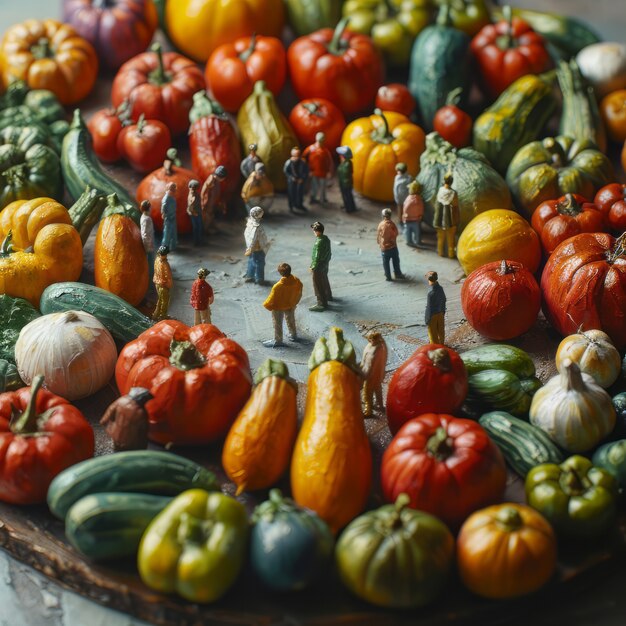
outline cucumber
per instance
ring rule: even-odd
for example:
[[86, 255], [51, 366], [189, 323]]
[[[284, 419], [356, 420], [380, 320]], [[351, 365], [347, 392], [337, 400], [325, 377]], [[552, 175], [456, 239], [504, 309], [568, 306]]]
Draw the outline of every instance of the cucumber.
[[105, 560], [134, 557], [137, 552], [142, 535], [153, 518], [172, 500], [168, 497], [145, 494], [106, 492], [84, 496], [69, 509], [65, 519], [65, 533], [70, 544], [83, 555], [93, 560]]
[[565, 460], [565, 456], [558, 447], [554, 444], [543, 430], [504, 411], [492, 411], [480, 417], [479, 422], [500, 449], [506, 461], [513, 470], [523, 478], [534, 466], [545, 463], [551, 463], [560, 464]]
[[70, 467], [56, 476], [49, 487], [47, 498], [49, 508], [56, 517], [64, 519], [71, 506], [86, 495], [112, 491], [169, 495], [175, 495], [187, 489], [196, 488], [211, 490], [219, 489], [215, 475], [195, 462], [169, 452], [157, 451], [130, 451], [106, 455], [87, 460]]
[[95, 190], [100, 194], [107, 195], [116, 193], [120, 201], [130, 205], [136, 209], [136, 202], [124, 187], [107, 175], [103, 170], [91, 146], [91, 137], [78, 109], [76, 109], [69, 130], [63, 140], [61, 158], [61, 165], [64, 182], [69, 193], [73, 200], [77, 200], [88, 187]]
[[153, 321], [119, 297], [105, 290], [94, 286], [76, 282], [64, 282], [53, 284], [47, 287], [41, 296], [40, 307], [42, 314], [72, 310], [79, 310], [92, 314], [104, 325], [115, 338], [125, 343], [132, 341], [153, 325]]
[[533, 361], [525, 351], [517, 347], [505, 344], [487, 344], [465, 352], [460, 355], [467, 369], [468, 375], [472, 375], [486, 369], [503, 369], [515, 374], [520, 378], [529, 378], [534, 376], [536, 371]]
[[98, 223], [103, 212], [107, 204], [107, 198], [96, 190], [88, 187], [68, 210], [72, 223], [80, 235], [84, 246], [94, 226]]

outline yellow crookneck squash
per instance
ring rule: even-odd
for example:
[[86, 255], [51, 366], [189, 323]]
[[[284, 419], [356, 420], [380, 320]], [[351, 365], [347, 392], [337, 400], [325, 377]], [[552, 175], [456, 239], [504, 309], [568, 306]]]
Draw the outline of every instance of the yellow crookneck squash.
[[363, 511], [369, 497], [372, 475], [372, 457], [369, 440], [365, 430], [360, 397], [361, 380], [352, 343], [344, 340], [342, 329], [332, 327], [327, 340], [323, 337], [318, 340], [309, 359], [309, 375], [304, 419], [295, 445], [291, 467], [291, 484], [294, 501], [315, 511], [336, 533]]
[[225, 442], [222, 455], [222, 464], [228, 476], [237, 486], [236, 496], [244, 491], [268, 488], [278, 480], [288, 467], [297, 432], [297, 384], [290, 378], [287, 366], [280, 360], [267, 359], [258, 369], [255, 376], [255, 387], [250, 398], [231, 427]]
[[4, 208], [0, 215], [0, 293], [26, 299], [38, 308], [41, 295], [45, 288], [53, 283], [78, 280], [82, 271], [83, 255], [82, 243], [79, 233], [74, 227], [67, 209], [61, 204], [50, 198], [43, 197], [26, 201], [22, 200], [14, 201]]

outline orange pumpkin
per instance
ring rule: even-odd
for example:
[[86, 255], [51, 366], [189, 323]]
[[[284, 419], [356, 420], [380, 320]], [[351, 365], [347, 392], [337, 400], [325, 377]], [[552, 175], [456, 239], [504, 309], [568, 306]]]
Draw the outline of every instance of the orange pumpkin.
[[459, 573], [464, 584], [474, 593], [489, 598], [503, 599], [524, 595], [535, 591], [549, 581], [555, 571], [557, 555], [556, 537], [551, 526], [542, 515], [529, 506], [518, 504], [506, 503], [491, 506], [473, 513], [463, 524], [457, 540], [457, 561]]
[[228, 476], [237, 486], [236, 496], [245, 490], [264, 489], [274, 484], [287, 468], [295, 440], [297, 429], [297, 384], [291, 379], [286, 365], [281, 361], [267, 359], [256, 372], [255, 381], [256, 385], [250, 398], [231, 427], [225, 442], [222, 454], [222, 465]]
[[351, 343], [344, 340], [341, 329], [330, 328], [328, 342], [322, 336], [315, 345], [309, 366], [312, 370], [308, 380], [304, 420], [295, 445], [291, 466], [291, 484], [294, 500], [299, 504], [315, 511], [331, 528], [334, 534], [363, 511], [369, 497], [372, 475], [372, 456], [368, 437], [365, 430], [360, 396], [361, 378], [355, 371], [357, 359]]
[[467, 276], [476, 269], [488, 263], [499, 261], [503, 259], [519, 262], [533, 274], [537, 271], [541, 260], [541, 248], [538, 235], [527, 221], [516, 212], [505, 209], [492, 209], [481, 213], [472, 219], [463, 231], [458, 241], [457, 250], [457, 258]]
[[97, 287], [104, 289], [127, 301], [131, 305], [136, 306], [143, 300], [148, 288], [148, 264], [141, 237], [140, 229], [130, 217], [116, 213], [102, 219], [97, 232], [94, 253], [94, 263], [95, 283]]
[[14, 80], [24, 80], [31, 89], [46, 89], [52, 91], [63, 105], [73, 104], [85, 98], [94, 86], [98, 71], [98, 60], [95, 50], [89, 42], [78, 35], [72, 26], [50, 19], [41, 20], [31, 19], [13, 26], [6, 31], [0, 45], [0, 69], [3, 83], [7, 85]]

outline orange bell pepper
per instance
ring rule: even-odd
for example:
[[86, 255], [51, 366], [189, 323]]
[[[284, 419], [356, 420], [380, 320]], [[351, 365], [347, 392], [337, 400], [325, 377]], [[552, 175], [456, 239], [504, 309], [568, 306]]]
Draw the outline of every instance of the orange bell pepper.
[[353, 153], [354, 189], [366, 197], [383, 202], [393, 202], [393, 187], [396, 163], [402, 162], [406, 163], [408, 173], [415, 177], [420, 171], [420, 157], [425, 148], [425, 135], [422, 129], [400, 113], [376, 109], [374, 115], [357, 119], [347, 126], [342, 136], [342, 144], [350, 147]]

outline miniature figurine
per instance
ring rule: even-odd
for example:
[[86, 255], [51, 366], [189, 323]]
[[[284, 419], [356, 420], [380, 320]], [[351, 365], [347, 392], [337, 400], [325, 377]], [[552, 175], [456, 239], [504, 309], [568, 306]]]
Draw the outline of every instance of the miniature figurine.
[[270, 245], [261, 222], [264, 213], [262, 208], [257, 206], [252, 208], [246, 224], [244, 235], [246, 246], [245, 254], [248, 258], [248, 263], [245, 282], [254, 282], [258, 285], [266, 285], [264, 275], [265, 258]]
[[445, 324], [446, 296], [442, 288], [438, 282], [438, 275], [436, 271], [431, 271], [425, 274], [430, 286], [427, 296], [427, 303], [425, 313], [425, 322], [428, 328], [428, 336], [430, 344], [439, 344], [444, 345], [445, 339]]
[[218, 231], [215, 227], [215, 219], [216, 209], [220, 209], [221, 213], [225, 215], [226, 209], [221, 197], [221, 184], [227, 177], [228, 174], [225, 166], [219, 165], [212, 174], [209, 175], [202, 186], [201, 193], [202, 218], [205, 234], [214, 234]]
[[275, 283], [263, 306], [272, 313], [274, 332], [274, 339], [262, 342], [265, 346], [274, 348], [284, 346], [283, 339], [283, 319], [285, 319], [288, 332], [288, 339], [293, 342], [298, 340], [295, 319], [295, 309], [301, 298], [303, 286], [300, 280], [291, 274], [291, 265], [282, 262], [277, 269], [282, 278]]
[[291, 150], [291, 157], [285, 162], [283, 170], [287, 180], [287, 190], [289, 209], [292, 213], [297, 209], [307, 211], [303, 204], [306, 184], [309, 174], [309, 167], [306, 161], [301, 158], [300, 149], [296, 147]]
[[411, 247], [418, 247], [422, 245], [421, 234], [421, 224], [424, 212], [424, 203], [421, 194], [422, 188], [420, 183], [416, 181], [412, 181], [408, 186], [408, 194], [402, 206], [402, 222], [405, 228], [404, 231], [407, 245]]
[[106, 433], [112, 438], [115, 451], [140, 450], [148, 448], [149, 417], [144, 405], [154, 397], [148, 390], [142, 387], [132, 387], [127, 395], [120, 397], [110, 404], [100, 421], [101, 425], [105, 426]]
[[157, 291], [158, 298], [155, 310], [152, 317], [156, 322], [167, 318], [170, 299], [170, 291], [173, 285], [171, 269], [167, 257], [170, 251], [166, 246], [161, 246], [157, 251], [157, 257], [155, 263], [153, 282]]
[[364, 378], [362, 390], [362, 397], [364, 408], [364, 416], [369, 418], [372, 414], [372, 410], [374, 405], [374, 398], [377, 408], [384, 409], [382, 390], [382, 385], [385, 375], [388, 353], [386, 342], [379, 332], [372, 332], [367, 337], [368, 343], [364, 350], [360, 366]]
[[347, 213], [351, 213], [357, 211], [355, 204], [353, 193], [353, 166], [352, 161], [353, 155], [349, 146], [339, 146], [336, 150], [339, 156], [340, 162], [337, 169], [337, 175], [343, 202], [343, 208]]
[[142, 243], [147, 256], [149, 273], [149, 282], [152, 282], [154, 272], [155, 256], [155, 240], [154, 225], [151, 216], [151, 203], [147, 200], [143, 200], [140, 205], [141, 216], [140, 219], [140, 230]]
[[161, 246], [165, 246], [171, 251], [175, 250], [177, 243], [177, 226], [176, 217], [177, 205], [175, 196], [176, 188], [176, 182], [169, 182], [166, 186], [166, 190], [161, 203], [161, 213], [163, 220], [163, 229]]
[[211, 323], [211, 311], [210, 306], [214, 300], [214, 296], [213, 289], [206, 280], [206, 276], [209, 274], [209, 270], [201, 267], [197, 272], [197, 279], [193, 282], [191, 291], [190, 304], [194, 310], [194, 325], [206, 323]]
[[393, 190], [394, 202], [395, 200], [398, 218], [401, 222], [402, 216], [402, 212], [404, 201], [408, 194], [408, 185], [413, 179], [411, 175], [407, 173], [407, 165], [402, 162], [398, 162], [395, 167], [396, 174], [394, 178]]
[[194, 179], [188, 182], [188, 188], [189, 190], [187, 200], [187, 207], [186, 211], [190, 218], [192, 229], [193, 245], [196, 246], [202, 245], [204, 238], [201, 202], [200, 195], [198, 190], [199, 186], [199, 181]]
[[458, 197], [456, 191], [450, 186], [454, 183], [452, 174], [448, 172], [444, 178], [444, 184], [437, 192], [433, 222], [433, 226], [436, 230], [437, 234], [437, 252], [439, 256], [445, 256], [444, 249], [447, 242], [447, 250], [449, 258], [456, 258], [456, 244], [455, 240], [457, 228], [459, 221], [459, 210]]
[[174, 148], [169, 148], [166, 153], [166, 157], [163, 163], [163, 167], [167, 176], [172, 176], [174, 173], [172, 168], [174, 166], [181, 167], [181, 162], [177, 155], [177, 150]]
[[240, 169], [241, 173], [245, 180], [247, 180], [254, 170], [257, 164], [263, 163], [262, 159], [257, 155], [256, 151], [258, 146], [254, 143], [248, 145], [249, 153], [241, 162]]
[[390, 208], [386, 208], [382, 210], [382, 221], [379, 223], [377, 231], [377, 242], [380, 247], [386, 281], [392, 281], [390, 269], [390, 261], [393, 265], [394, 275], [396, 279], [404, 279], [405, 277], [402, 273], [400, 267], [399, 253], [397, 245], [398, 228], [391, 218], [392, 212]]
[[312, 260], [310, 268], [312, 274], [314, 290], [317, 301], [316, 305], [310, 307], [309, 311], [320, 312], [326, 310], [329, 301], [333, 299], [328, 277], [329, 264], [331, 257], [331, 244], [329, 239], [324, 233], [324, 226], [321, 222], [317, 221], [310, 225], [316, 237], [312, 253]]
[[322, 131], [315, 134], [315, 143], [307, 147], [302, 154], [302, 158], [307, 162], [310, 171], [311, 179], [310, 204], [314, 204], [318, 202], [318, 192], [319, 194], [319, 201], [324, 204], [327, 202], [326, 193], [327, 180], [332, 173], [333, 167], [333, 159], [330, 151], [324, 145], [326, 137]]
[[248, 213], [253, 206], [261, 206], [266, 213], [273, 203], [274, 191], [274, 187], [270, 179], [266, 174], [265, 165], [259, 161], [255, 166], [253, 171], [245, 181], [242, 189], [241, 196], [245, 204]]

